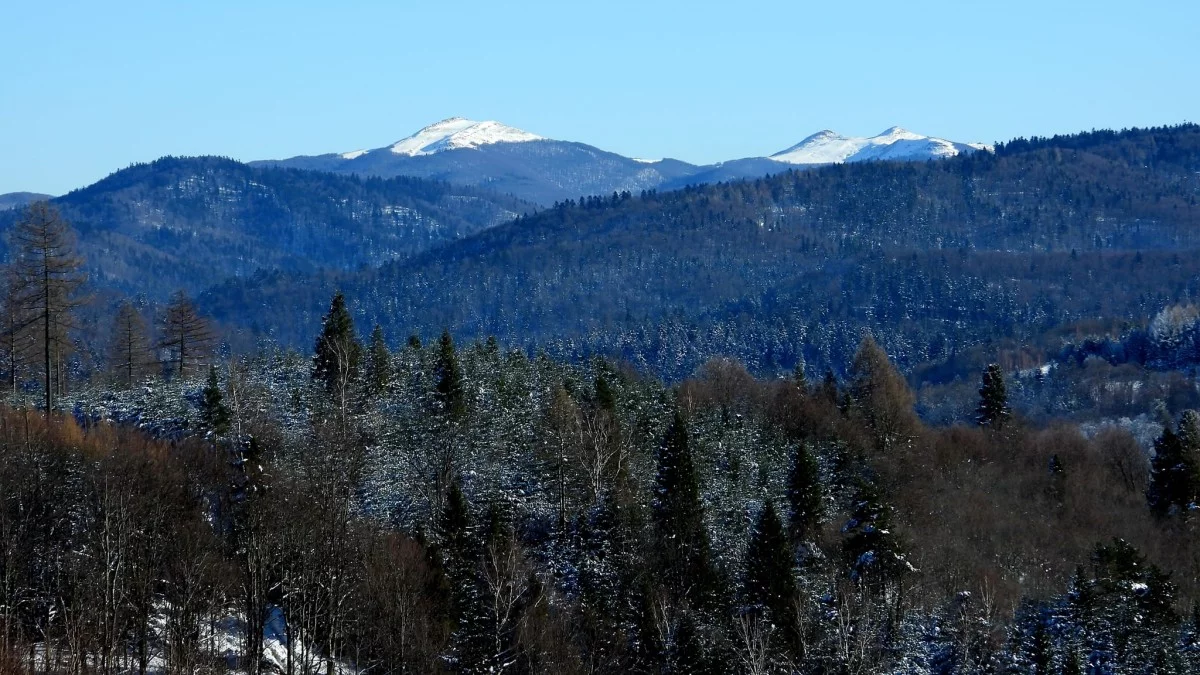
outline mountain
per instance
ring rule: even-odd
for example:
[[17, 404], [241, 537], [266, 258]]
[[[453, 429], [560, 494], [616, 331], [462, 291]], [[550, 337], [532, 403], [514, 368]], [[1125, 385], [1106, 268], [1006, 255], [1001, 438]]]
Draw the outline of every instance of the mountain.
[[1107, 318], [1126, 323], [1152, 315], [1164, 306], [1200, 294], [1200, 125], [1013, 141], [990, 152], [963, 154], [937, 162], [859, 162], [780, 172], [770, 178], [691, 187], [673, 192], [597, 198], [545, 210], [378, 269], [328, 276], [274, 273], [224, 283], [202, 296], [206, 308], [233, 325], [255, 324], [287, 342], [309, 343], [334, 288], [355, 299], [361, 322], [382, 324], [394, 341], [414, 332], [429, 336], [448, 326], [465, 339], [496, 333], [502, 340], [572, 356], [603, 353], [632, 361], [667, 377], [687, 376], [710, 355], [730, 355], [765, 373], [787, 371], [803, 360], [819, 373], [848, 363], [863, 329], [877, 330], [889, 353], [906, 367], [942, 360], [993, 340], [1011, 338], [1030, 345], [1059, 323]]
[[806, 138], [797, 144], [770, 156], [771, 160], [798, 165], [824, 164], [878, 160], [913, 161], [944, 158], [991, 148], [985, 145], [954, 142], [939, 138], [920, 135], [894, 125], [875, 137], [848, 137], [829, 130], [821, 131]]
[[455, 184], [480, 187], [544, 205], [588, 195], [651, 189], [696, 172], [697, 167], [674, 159], [647, 162], [625, 157], [581, 143], [549, 139], [493, 121], [478, 122], [461, 118], [451, 118], [426, 127], [392, 144], [374, 149], [251, 162], [255, 166], [273, 166], [382, 177], [409, 176], [440, 180]]
[[456, 116], [433, 124], [403, 139], [379, 148], [252, 162], [259, 166], [276, 166], [379, 177], [415, 176], [486, 188], [544, 205], [588, 195], [609, 195], [613, 192], [674, 189], [684, 186], [765, 176], [794, 167], [874, 159], [907, 161], [944, 158], [986, 147], [913, 134], [896, 126], [873, 138], [849, 138], [825, 130], [786, 150], [767, 157], [750, 157], [701, 166], [671, 159], [649, 160], [625, 157], [581, 143], [550, 139], [494, 121], [479, 122]]
[[[93, 284], [161, 298], [178, 288], [197, 291], [226, 277], [251, 274], [260, 269], [314, 272], [321, 269], [351, 269], [401, 258], [505, 222], [519, 214], [536, 209], [534, 205], [475, 188], [413, 178], [367, 179], [308, 171], [250, 166], [221, 157], [165, 158], [123, 169], [92, 185], [50, 201], [77, 230], [81, 252], [87, 257]], [[0, 211], [0, 232], [9, 228], [21, 215], [16, 211]]]
[[11, 193], [0, 194], [0, 211], [21, 208], [33, 202], [38, 201], [52, 199], [52, 195], [28, 192], [13, 192]]

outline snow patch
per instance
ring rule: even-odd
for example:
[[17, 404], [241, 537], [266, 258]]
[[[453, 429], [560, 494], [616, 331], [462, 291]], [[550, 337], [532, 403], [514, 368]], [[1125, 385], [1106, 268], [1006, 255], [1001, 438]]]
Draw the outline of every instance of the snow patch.
[[847, 137], [830, 130], [824, 130], [810, 136], [793, 146], [770, 156], [772, 160], [793, 164], [827, 164], [876, 160], [918, 160], [950, 157], [961, 153], [982, 150], [990, 150], [990, 145], [959, 143], [944, 139], [921, 135], [894, 125], [880, 134], [872, 137]]
[[479, 122], [455, 116], [426, 127], [412, 135], [393, 144], [390, 149], [392, 153], [409, 156], [425, 156], [448, 150], [479, 147], [497, 143], [509, 143], [542, 140], [540, 136], [493, 121]]
[[343, 159], [352, 160], [367, 154], [370, 151], [361, 149], [343, 153], [339, 154]]

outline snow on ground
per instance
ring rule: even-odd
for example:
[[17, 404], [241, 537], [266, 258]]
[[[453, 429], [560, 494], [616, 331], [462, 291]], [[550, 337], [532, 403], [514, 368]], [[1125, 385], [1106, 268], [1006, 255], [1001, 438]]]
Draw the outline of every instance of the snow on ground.
[[391, 152], [402, 155], [411, 156], [429, 155], [448, 150], [467, 148], [476, 148], [489, 144], [533, 141], [543, 139], [540, 136], [493, 121], [479, 122], [459, 117], [454, 117], [435, 123], [392, 145]]
[[[197, 627], [202, 651], [208, 658], [224, 663], [226, 675], [241, 675], [247, 671], [237, 669], [238, 657], [243, 648], [244, 619], [231, 613], [211, 621], [201, 621]], [[288, 662], [288, 638], [287, 623], [281, 608], [272, 607], [263, 630], [263, 659], [267, 673], [286, 673]], [[311, 642], [299, 635], [295, 635], [292, 642], [291, 659], [293, 672], [325, 672], [326, 661], [322, 652]], [[153, 675], [167, 673], [170, 667], [162, 648], [167, 632], [165, 608], [160, 608], [160, 612], [151, 618], [152, 631], [157, 640], [149, 655], [147, 672]], [[52, 671], [68, 669], [75, 658], [56, 649], [51, 655], [52, 662], [48, 663], [44, 645], [38, 645], [34, 652], [37, 667]], [[117, 658], [116, 671], [121, 672], [136, 672], [136, 654]], [[333, 664], [337, 675], [351, 675], [360, 671], [344, 661], [337, 661]]]
[[980, 144], [965, 144], [934, 137], [925, 136], [894, 126], [874, 137], [847, 137], [830, 130], [824, 130], [810, 136], [794, 146], [770, 156], [773, 160], [793, 164], [825, 164], [877, 160], [914, 160], [950, 157], [963, 152], [988, 148]]
[[361, 149], [343, 153], [342, 152], [340, 156], [344, 159], [348, 160], [352, 160], [362, 156], [368, 153], [370, 151]]

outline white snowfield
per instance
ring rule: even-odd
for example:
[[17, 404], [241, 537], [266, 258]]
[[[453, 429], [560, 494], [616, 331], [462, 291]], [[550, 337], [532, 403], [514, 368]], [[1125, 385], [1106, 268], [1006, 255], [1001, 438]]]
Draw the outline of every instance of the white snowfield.
[[364, 155], [370, 151], [361, 149], [343, 153], [342, 152], [340, 156], [344, 159], [348, 160], [352, 160]]
[[425, 156], [448, 150], [467, 148], [474, 148], [497, 143], [510, 143], [542, 140], [543, 137], [493, 121], [479, 122], [459, 117], [453, 117], [428, 126], [408, 137], [393, 144], [390, 149], [392, 153], [409, 156]]
[[798, 144], [770, 156], [772, 160], [793, 164], [827, 164], [876, 160], [912, 160], [944, 158], [975, 150], [990, 150], [990, 146], [955, 142], [940, 138], [925, 136], [895, 126], [874, 137], [847, 137], [830, 130], [821, 131], [806, 138]]

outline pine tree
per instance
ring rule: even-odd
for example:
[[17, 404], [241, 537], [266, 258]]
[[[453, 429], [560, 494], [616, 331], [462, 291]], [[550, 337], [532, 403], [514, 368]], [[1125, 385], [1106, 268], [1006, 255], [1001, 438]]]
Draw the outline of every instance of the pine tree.
[[361, 354], [361, 350], [356, 337], [352, 318], [347, 308], [343, 294], [339, 291], [332, 298], [329, 311], [323, 319], [322, 330], [316, 341], [313, 360], [312, 379], [322, 382], [327, 392], [343, 399], [348, 396], [349, 386], [357, 376]]
[[463, 377], [452, 338], [449, 331], [444, 331], [440, 339], [434, 375], [436, 380], [435, 399], [439, 404], [440, 410], [449, 416], [450, 420], [459, 421], [466, 415], [466, 399], [463, 382]]
[[793, 559], [787, 537], [772, 501], [768, 500], [761, 511], [755, 524], [747, 551], [743, 584], [743, 593], [746, 603], [752, 609], [766, 609], [773, 624], [787, 627], [789, 636], [794, 623], [792, 604], [797, 592], [793, 568]]
[[698, 478], [693, 462], [686, 424], [677, 410], [659, 448], [652, 510], [659, 557], [659, 567], [666, 589], [678, 599], [687, 598], [702, 604], [712, 601], [715, 581], [710, 559], [710, 543], [705, 525]]
[[823, 495], [817, 461], [804, 445], [799, 445], [795, 451], [788, 481], [787, 492], [790, 532], [792, 540], [797, 542], [807, 540], [813, 536], [823, 514]]
[[385, 391], [391, 379], [391, 356], [387, 346], [382, 328], [379, 324], [376, 324], [370, 336], [368, 351], [368, 390], [376, 396]]
[[1161, 517], [1176, 512], [1185, 512], [1200, 496], [1200, 464], [1196, 455], [1200, 450], [1200, 416], [1194, 411], [1186, 411], [1182, 417], [1175, 432], [1165, 427], [1162, 435], [1155, 441], [1155, 454], [1151, 461], [1150, 481], [1147, 491], [1148, 502], [1152, 510]]
[[228, 408], [224, 405], [222, 391], [219, 385], [217, 370], [215, 366], [210, 366], [209, 372], [205, 387], [202, 391], [202, 397], [200, 407], [200, 414], [203, 427], [220, 436], [228, 432], [230, 420], [230, 414]]
[[1011, 417], [1006, 387], [1002, 370], [998, 364], [993, 363], [987, 366], [982, 375], [982, 385], [979, 390], [980, 400], [976, 413], [976, 420], [980, 426], [1000, 431], [1005, 427]]

